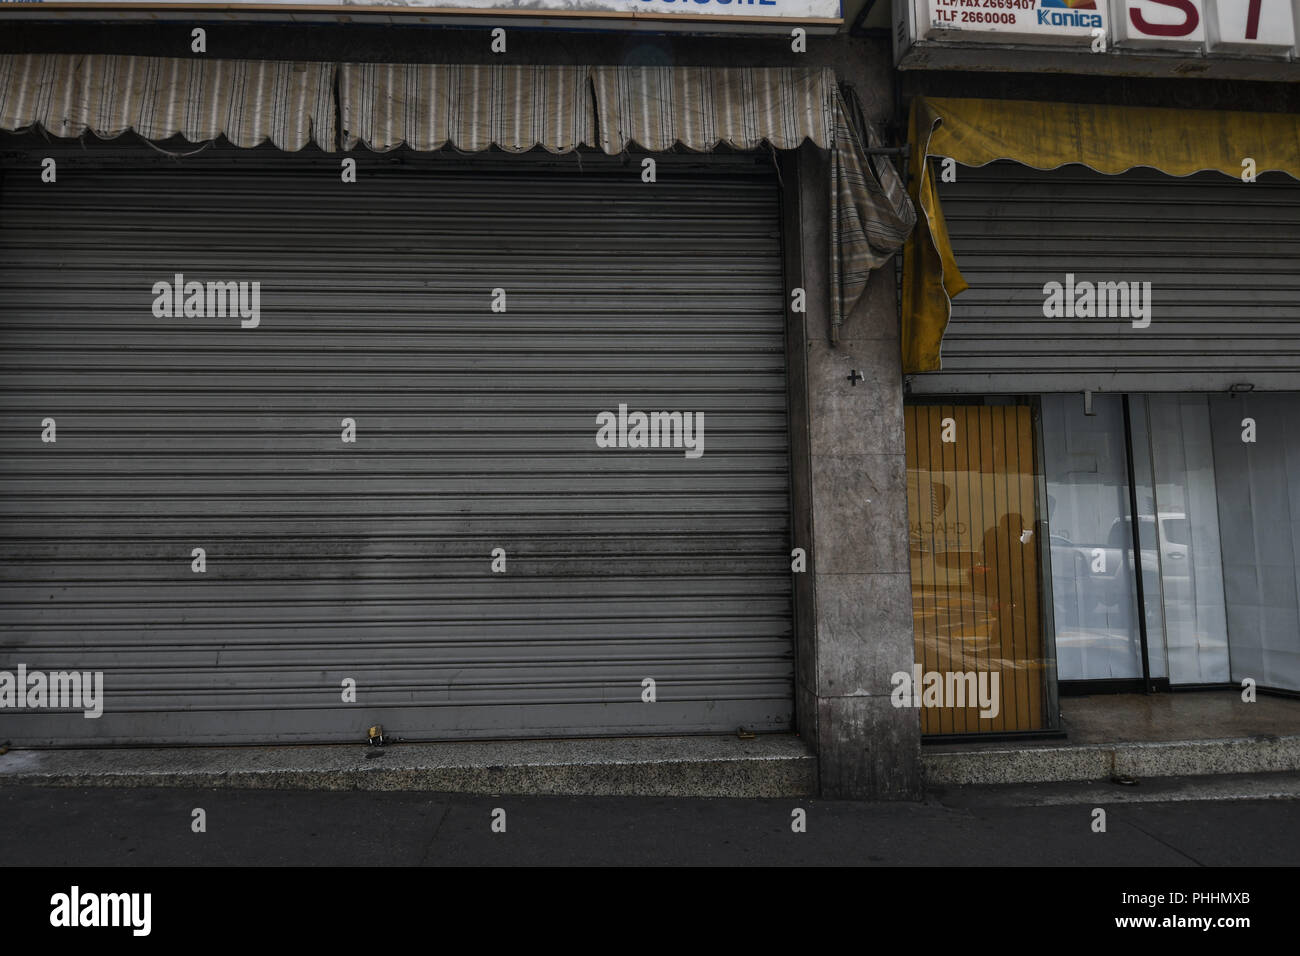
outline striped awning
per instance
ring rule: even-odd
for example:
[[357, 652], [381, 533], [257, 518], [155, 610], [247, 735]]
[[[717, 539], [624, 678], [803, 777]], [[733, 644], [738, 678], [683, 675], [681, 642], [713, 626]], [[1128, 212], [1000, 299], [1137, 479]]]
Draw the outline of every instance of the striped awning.
[[511, 153], [525, 152], [539, 146], [555, 153], [567, 153], [583, 145], [595, 146], [595, 127], [586, 67], [552, 66], [386, 64], [344, 64], [340, 67], [339, 94], [344, 147], [351, 150], [359, 144], [381, 152], [405, 145], [424, 152], [450, 147], [474, 153], [495, 146]]
[[796, 149], [807, 139], [822, 148], [831, 148], [836, 85], [833, 71], [766, 68], [719, 69], [682, 67], [594, 67], [591, 72], [603, 151], [617, 155], [633, 144], [650, 151], [665, 151], [678, 144], [703, 153], [723, 144], [738, 150], [755, 150], [767, 145], [780, 149]]
[[0, 55], [0, 128], [18, 131], [37, 126], [58, 137], [77, 137], [87, 131], [109, 140], [132, 130], [150, 141], [163, 141], [179, 134], [191, 142], [207, 142], [223, 134], [238, 147], [254, 147], [268, 141], [284, 151], [297, 151], [313, 141], [329, 150], [335, 146], [334, 65], [326, 63], [189, 59], [103, 55], [36, 55]]

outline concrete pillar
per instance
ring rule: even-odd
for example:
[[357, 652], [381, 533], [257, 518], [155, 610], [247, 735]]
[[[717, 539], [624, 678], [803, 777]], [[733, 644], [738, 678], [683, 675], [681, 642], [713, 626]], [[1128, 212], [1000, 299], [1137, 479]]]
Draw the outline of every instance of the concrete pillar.
[[[915, 799], [921, 793], [919, 716], [915, 709], [892, 707], [890, 674], [911, 669], [914, 657], [912, 629], [901, 368], [894, 271], [889, 266], [874, 274], [863, 302], [846, 318], [836, 347], [829, 342], [829, 154], [806, 146], [798, 153], [798, 186], [787, 188], [787, 236], [793, 230], [801, 248], [788, 250], [808, 295], [809, 313], [791, 317], [791, 402], [795, 544], [809, 551], [809, 569], [795, 584], [797, 646], [796, 713], [799, 729], [817, 749], [822, 796], [857, 799]], [[855, 370], [864, 377], [854, 385], [849, 376]]]

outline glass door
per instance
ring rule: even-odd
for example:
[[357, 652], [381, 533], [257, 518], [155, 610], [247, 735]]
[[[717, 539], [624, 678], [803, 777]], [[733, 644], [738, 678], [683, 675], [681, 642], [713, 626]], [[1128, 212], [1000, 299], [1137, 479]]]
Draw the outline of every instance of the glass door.
[[[1073, 687], [1074, 682], [1116, 682], [1116, 689], [1225, 682], [1229, 677], [1227, 619], [1209, 402], [1206, 396], [1163, 394], [1125, 396], [1094, 393], [1089, 404], [1078, 394], [1042, 396], [1044, 451], [1049, 513], [1051, 577], [1059, 679], [1070, 690], [1099, 690], [1103, 686]], [[1137, 515], [1138, 559], [1134, 559], [1134, 511]]]
[[1132, 513], [1123, 404], [1119, 395], [1094, 395], [1089, 410], [1080, 394], [1042, 396], [1044, 458], [1046, 475], [1051, 584], [1059, 681], [1144, 680], [1143, 633], [1134, 567]]
[[996, 675], [997, 714], [940, 696], [921, 711], [924, 734], [1032, 731], [1052, 727], [1057, 680], [1064, 694], [1237, 684], [1249, 677], [1263, 690], [1300, 690], [1300, 395], [1296, 393], [1040, 395], [1037, 406], [985, 398], [971, 404], [906, 406], [908, 490], [917, 682], [927, 675]]

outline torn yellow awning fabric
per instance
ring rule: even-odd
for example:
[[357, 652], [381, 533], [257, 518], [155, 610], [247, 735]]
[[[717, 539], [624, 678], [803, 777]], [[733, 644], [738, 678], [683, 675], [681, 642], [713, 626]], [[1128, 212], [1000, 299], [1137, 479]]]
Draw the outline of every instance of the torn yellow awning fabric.
[[1178, 177], [1212, 169], [1240, 178], [1246, 158], [1254, 160], [1256, 172], [1283, 171], [1300, 180], [1300, 117], [1291, 114], [1188, 110], [1045, 102], [917, 97], [911, 105], [909, 140], [912, 147], [909, 190], [918, 209], [918, 224], [904, 247], [902, 340], [904, 373], [934, 371], [940, 369], [940, 347], [951, 309], [951, 299], [968, 287], [953, 256], [928, 156], [950, 157], [963, 166], [981, 166], [997, 160], [1012, 160], [1044, 171], [1075, 162], [1105, 174], [1118, 174], [1141, 165]]

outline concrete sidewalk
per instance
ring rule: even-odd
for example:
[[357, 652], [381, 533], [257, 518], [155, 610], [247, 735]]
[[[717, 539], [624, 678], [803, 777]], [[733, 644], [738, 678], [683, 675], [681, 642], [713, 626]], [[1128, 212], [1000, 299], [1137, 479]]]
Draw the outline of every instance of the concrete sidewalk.
[[[794, 735], [766, 735], [744, 740], [729, 737], [632, 738], [420, 744], [373, 748], [360, 744], [273, 747], [175, 748], [76, 750], [11, 750], [0, 757], [0, 785], [419, 791], [447, 793], [616, 796], [779, 797], [811, 795], [817, 793], [817, 761], [803, 741]], [[927, 789], [979, 784], [1020, 784], [1101, 781], [1124, 776], [1145, 781], [1186, 776], [1300, 772], [1300, 735], [1079, 745], [1060, 741], [924, 746], [922, 756]]]
[[[377, 749], [363, 743], [264, 747], [112, 748], [89, 750], [12, 750], [0, 757], [0, 785], [424, 791], [444, 793], [601, 796], [790, 797], [817, 793], [817, 761], [809, 745], [796, 734], [766, 734], [742, 739], [732, 735], [405, 743]], [[1300, 772], [1300, 700], [1266, 696], [1248, 705], [1230, 690], [1180, 694], [1099, 696], [1064, 699], [1060, 704], [1065, 739], [1023, 739], [1010, 742], [961, 741], [921, 745], [925, 787], [1103, 781], [1123, 777], [1147, 780], [1187, 776]]]

